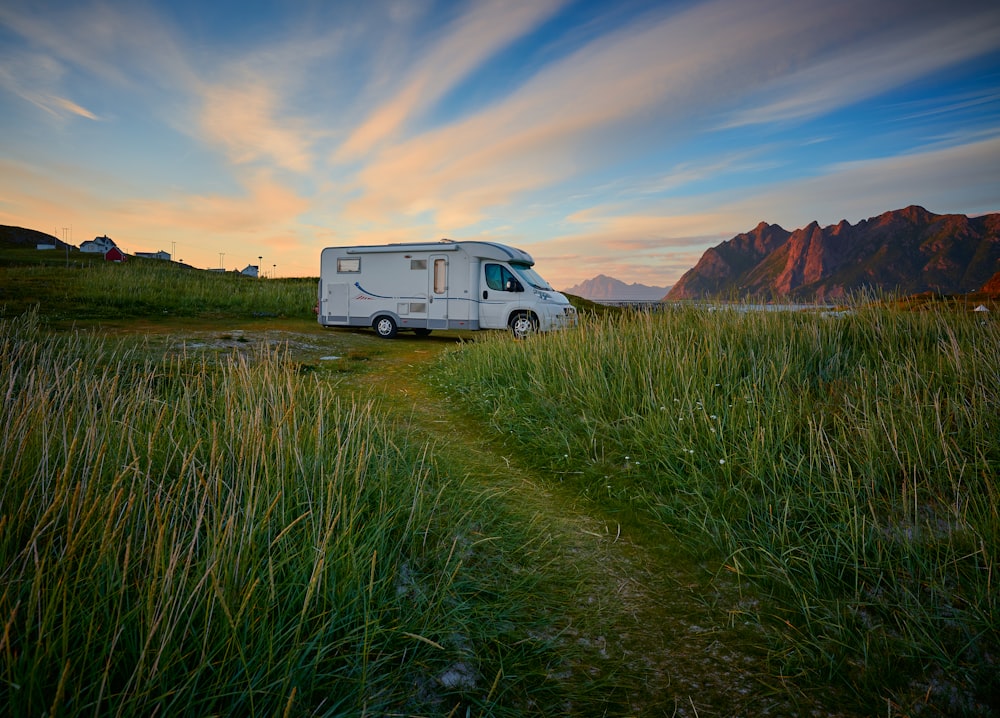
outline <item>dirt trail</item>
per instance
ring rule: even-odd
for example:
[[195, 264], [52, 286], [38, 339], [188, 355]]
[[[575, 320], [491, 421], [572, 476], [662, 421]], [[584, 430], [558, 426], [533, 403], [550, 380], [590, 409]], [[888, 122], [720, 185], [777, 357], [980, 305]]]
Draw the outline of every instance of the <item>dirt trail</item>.
[[562, 488], [552, 477], [542, 477], [523, 467], [514, 452], [504, 449], [486, 426], [439, 401], [419, 379], [418, 365], [438, 354], [440, 349], [414, 342], [413, 349], [385, 359], [365, 379], [388, 407], [428, 441], [439, 463], [485, 484], [509, 510], [519, 511], [527, 522], [546, 527], [561, 570], [575, 574], [577, 589], [570, 595], [538, 596], [539, 610], [552, 621], [552, 635], [584, 652], [586, 665], [573, 666], [573, 673], [607, 680], [623, 688], [603, 706], [574, 706], [572, 713], [589, 714], [593, 709], [611, 715], [741, 716], [850, 716], [832, 706], [830, 696], [801, 695], [766, 673], [760, 635], [752, 627], [739, 624], [738, 591], [732, 586], [707, 582], [697, 568], [681, 558], [671, 536], [629, 522]]

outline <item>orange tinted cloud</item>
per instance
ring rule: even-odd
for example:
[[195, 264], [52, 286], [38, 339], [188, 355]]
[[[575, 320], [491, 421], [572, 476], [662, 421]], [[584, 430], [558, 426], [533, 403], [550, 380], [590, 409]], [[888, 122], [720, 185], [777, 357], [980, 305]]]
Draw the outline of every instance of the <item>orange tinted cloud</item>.
[[255, 232], [294, 222], [299, 214], [308, 208], [308, 201], [298, 196], [283, 184], [277, 181], [267, 171], [249, 174], [245, 181], [245, 192], [236, 196], [216, 194], [180, 194], [164, 199], [142, 199], [130, 201], [125, 208], [130, 215], [148, 217], [149, 223], [168, 226], [186, 226], [208, 235], [230, 235], [246, 232]]
[[[768, 13], [758, 16], [760, 9], [716, 1], [676, 15], [660, 14], [595, 41], [542, 70], [518, 90], [478, 113], [385, 146], [371, 156], [357, 176], [361, 197], [349, 205], [355, 217], [375, 218], [395, 208], [402, 212], [435, 212], [443, 226], [474, 223], [496, 207], [509, 204], [527, 191], [551, 186], [603, 161], [593, 149], [604, 132], [620, 132], [642, 114], [663, 115], [667, 123], [686, 116], [732, 91], [740, 81], [739, 73], [732, 72], [732, 58], [767, 43], [779, 31], [766, 24], [773, 19]], [[398, 124], [403, 113], [395, 111], [392, 124]], [[398, 99], [398, 106], [407, 106], [409, 99]]]
[[274, 88], [254, 78], [235, 77], [226, 81], [207, 86], [202, 90], [203, 106], [199, 121], [205, 142], [222, 148], [233, 163], [242, 164], [265, 161], [275, 166], [298, 172], [307, 172], [312, 166], [311, 135], [304, 123], [292, 117], [282, 116], [282, 98]]
[[[73, 243], [77, 244], [98, 234], [109, 234], [126, 252], [169, 248], [176, 243], [180, 257], [202, 266], [217, 266], [217, 252], [224, 251], [247, 262], [268, 248], [285, 250], [303, 247], [309, 236], [301, 233], [299, 217], [308, 207], [308, 203], [264, 171], [247, 174], [244, 192], [236, 195], [176, 193], [166, 197], [151, 198], [131, 196], [113, 180], [88, 175], [84, 178], [70, 168], [51, 176], [19, 164], [0, 161], [0, 194], [5, 198], [0, 207], [0, 223], [23, 226], [24, 218], [37, 218], [28, 225], [42, 231], [56, 231], [61, 236], [61, 227], [73, 224]], [[311, 249], [306, 249], [306, 255], [294, 263], [301, 275], [307, 276], [316, 273]], [[292, 263], [282, 258], [287, 270]]]

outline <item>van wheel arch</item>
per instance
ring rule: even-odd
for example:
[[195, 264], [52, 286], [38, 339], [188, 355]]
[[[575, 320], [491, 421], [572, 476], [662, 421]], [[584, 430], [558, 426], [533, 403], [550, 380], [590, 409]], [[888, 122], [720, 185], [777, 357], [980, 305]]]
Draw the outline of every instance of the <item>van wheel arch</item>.
[[522, 339], [538, 331], [539, 323], [537, 316], [532, 311], [520, 310], [512, 314], [508, 322], [508, 326], [513, 336], [517, 339]]
[[391, 316], [385, 315], [380, 315], [374, 319], [372, 326], [375, 331], [380, 337], [388, 339], [396, 337], [398, 332], [398, 328], [396, 322]]

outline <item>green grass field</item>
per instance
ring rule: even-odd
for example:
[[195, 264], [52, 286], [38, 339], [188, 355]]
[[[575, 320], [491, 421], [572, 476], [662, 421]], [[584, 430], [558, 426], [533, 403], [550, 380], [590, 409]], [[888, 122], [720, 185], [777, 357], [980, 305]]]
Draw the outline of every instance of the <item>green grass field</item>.
[[554, 480], [571, 481], [589, 498], [632, 505], [648, 523], [665, 524], [682, 537], [692, 555], [708, 554], [752, 592], [743, 610], [770, 633], [775, 671], [814, 682], [834, 681], [867, 698], [867, 710], [936, 680], [951, 685], [951, 710], [974, 712], [973, 705], [996, 705], [1000, 687], [1000, 586], [1000, 324], [984, 315], [941, 308], [916, 312], [869, 304], [839, 313], [793, 313], [682, 308], [662, 314], [585, 322], [578, 330], [519, 344], [496, 338], [456, 351], [434, 370], [441, 391], [459, 397], [471, 412], [491, 417], [491, 425]]
[[[263, 282], [231, 272], [209, 272], [157, 260], [131, 258], [123, 264], [107, 263], [96, 257], [74, 253], [74, 262], [68, 267], [50, 259], [55, 254], [26, 249], [9, 250], [0, 253], [0, 306], [6, 305], [10, 313], [22, 313], [35, 304], [41, 304], [46, 321], [112, 320], [125, 318], [216, 317], [309, 317], [316, 302], [317, 279], [280, 279]], [[49, 255], [46, 263], [18, 263], [17, 259], [35, 259], [36, 255]]]
[[[150, 261], [111, 265], [26, 264], [0, 251], [0, 702], [10, 715], [192, 714], [375, 715], [692, 715], [809, 712], [825, 715], [991, 715], [1000, 708], [997, 568], [1000, 554], [1000, 329], [994, 317], [940, 304], [918, 310], [872, 302], [838, 313], [748, 312], [726, 307], [681, 307], [659, 314], [586, 314], [578, 329], [521, 340], [485, 333], [380, 341], [371, 332], [321, 330], [314, 320], [315, 280], [253, 280]], [[717, 658], [720, 644], [742, 656], [752, 683], [714, 689], [705, 665], [732, 684]], [[674, 640], [673, 623], [702, 626]], [[643, 589], [622, 589], [641, 574]]]

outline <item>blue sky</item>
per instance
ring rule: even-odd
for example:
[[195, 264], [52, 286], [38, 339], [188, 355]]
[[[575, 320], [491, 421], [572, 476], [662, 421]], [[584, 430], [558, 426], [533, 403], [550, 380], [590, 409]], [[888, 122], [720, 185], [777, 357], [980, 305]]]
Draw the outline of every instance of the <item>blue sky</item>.
[[195, 266], [241, 268], [262, 258], [265, 274], [315, 277], [323, 246], [440, 239], [484, 239], [517, 245], [534, 255], [540, 274], [562, 289], [603, 272], [628, 282], [668, 285], [694, 264], [705, 249], [765, 221], [793, 230], [815, 219], [825, 226], [917, 203], [938, 214], [1000, 212], [1000, 2], [975, 0], [714, 0], [598, 2], [565, 0], [192, 2], [5, 0], [0, 12], [0, 223], [57, 233], [76, 243], [107, 233], [127, 252], [165, 250]]

